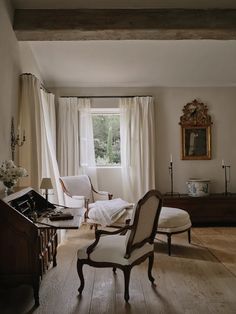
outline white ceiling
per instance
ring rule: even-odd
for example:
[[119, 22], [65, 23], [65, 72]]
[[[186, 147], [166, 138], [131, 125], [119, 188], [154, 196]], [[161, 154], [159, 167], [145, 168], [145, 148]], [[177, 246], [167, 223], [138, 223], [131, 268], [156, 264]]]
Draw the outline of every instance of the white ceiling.
[[31, 42], [30, 45], [38, 64], [45, 82], [49, 86], [71, 87], [78, 86], [105, 86], [132, 86], [130, 87], [141, 86], [236, 86], [236, 41], [218, 41], [208, 40], [196, 41], [192, 40], [172, 41], [150, 41], [152, 40], [138, 41], [89, 41], [67, 42]]
[[[90, 87], [129, 86], [218, 86], [236, 86], [236, 41], [193, 40], [167, 41], [136, 40], [138, 41], [88, 41], [66, 42], [30, 42], [31, 48], [41, 71], [46, 86], [65, 87], [86, 86]], [[147, 7], [154, 8], [224, 8], [236, 8], [236, 0], [163, 0], [159, 1], [155, 0], [89, 0], [85, 1], [79, 0], [12, 0], [17, 8], [95, 8], [143, 8]], [[26, 44], [22, 41], [21, 45]]]

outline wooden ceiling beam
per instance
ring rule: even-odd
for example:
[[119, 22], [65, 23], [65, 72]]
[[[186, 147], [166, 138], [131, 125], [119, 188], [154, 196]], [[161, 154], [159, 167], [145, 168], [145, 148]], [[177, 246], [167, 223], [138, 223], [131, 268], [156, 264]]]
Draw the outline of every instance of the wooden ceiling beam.
[[111, 9], [102, 10], [98, 9], [68, 10], [57, 10], [21, 9], [15, 11], [14, 23], [13, 28], [19, 41], [44, 41], [61, 40], [65, 41], [76, 40], [166, 40], [199, 39], [210, 39], [225, 40], [236, 39], [236, 10], [232, 9], [210, 9], [206, 10], [172, 9]]

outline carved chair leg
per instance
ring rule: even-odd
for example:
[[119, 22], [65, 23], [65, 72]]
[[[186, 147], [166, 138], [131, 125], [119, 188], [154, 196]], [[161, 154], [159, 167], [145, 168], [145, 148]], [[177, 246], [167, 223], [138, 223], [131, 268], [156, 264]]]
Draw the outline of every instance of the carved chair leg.
[[191, 229], [192, 228], [188, 229], [188, 242], [191, 243]]
[[129, 266], [125, 266], [123, 270], [124, 276], [124, 287], [125, 289], [124, 294], [124, 298], [127, 303], [129, 299], [129, 286], [130, 276], [131, 268]]
[[[131, 219], [126, 219], [125, 224], [125, 226], [129, 226], [130, 224]], [[128, 230], [126, 230], [120, 233], [121, 235], [125, 235], [126, 234]]]
[[33, 288], [35, 303], [35, 307], [38, 307], [40, 305], [39, 302], [39, 280], [37, 279], [36, 278], [33, 282]]
[[148, 277], [152, 284], [154, 284], [155, 279], [152, 275], [152, 273], [151, 275], [154, 259], [154, 252], [153, 254], [149, 256], [148, 271]]
[[169, 232], [167, 235], [168, 249], [168, 254], [170, 257], [171, 253], [171, 235]]
[[53, 267], [56, 267], [57, 265], [57, 261], [56, 257], [57, 253], [57, 249], [55, 253], [53, 256]]
[[83, 266], [83, 264], [78, 258], [77, 265], [77, 269], [78, 275], [80, 279], [80, 287], [78, 288], [79, 294], [82, 294], [82, 292], [84, 288], [84, 283], [83, 268], [82, 270]]
[[57, 265], [57, 258], [56, 260], [57, 255], [57, 251], [58, 241], [58, 236], [56, 232], [55, 235], [54, 241], [55, 249], [53, 257], [53, 267], [56, 267]]

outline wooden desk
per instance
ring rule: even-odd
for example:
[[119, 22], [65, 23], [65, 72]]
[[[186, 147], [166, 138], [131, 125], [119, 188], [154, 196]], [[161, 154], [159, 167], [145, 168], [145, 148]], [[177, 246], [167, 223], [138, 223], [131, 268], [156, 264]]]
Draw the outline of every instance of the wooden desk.
[[[39, 306], [39, 287], [40, 283], [50, 266], [56, 267], [56, 260], [58, 240], [57, 233], [57, 229], [78, 229], [83, 221], [83, 209], [65, 209], [70, 212], [74, 217], [70, 220], [51, 221], [47, 216], [49, 212], [57, 209], [54, 205], [47, 201], [39, 194], [31, 188], [26, 188], [7, 197], [0, 201], [0, 250], [1, 254], [0, 265], [0, 285], [4, 287], [7, 286], [14, 286], [24, 284], [32, 285], [34, 292], [35, 304]], [[37, 220], [32, 220], [33, 213]]]
[[183, 209], [187, 211], [190, 215], [193, 225], [198, 226], [236, 226], [236, 194], [231, 194], [227, 195], [221, 194], [211, 194], [205, 197], [191, 197], [186, 194], [180, 194], [179, 196], [177, 195], [172, 196], [168, 195], [164, 195], [163, 206], [170, 207], [175, 207]]

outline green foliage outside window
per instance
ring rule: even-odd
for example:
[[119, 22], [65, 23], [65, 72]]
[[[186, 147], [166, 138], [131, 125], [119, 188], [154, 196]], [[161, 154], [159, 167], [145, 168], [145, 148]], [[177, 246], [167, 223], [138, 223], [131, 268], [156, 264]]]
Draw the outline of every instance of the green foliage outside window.
[[94, 141], [95, 153], [96, 165], [100, 166], [109, 165], [109, 166], [120, 165], [120, 116], [117, 114], [93, 114], [92, 118], [93, 122]]

